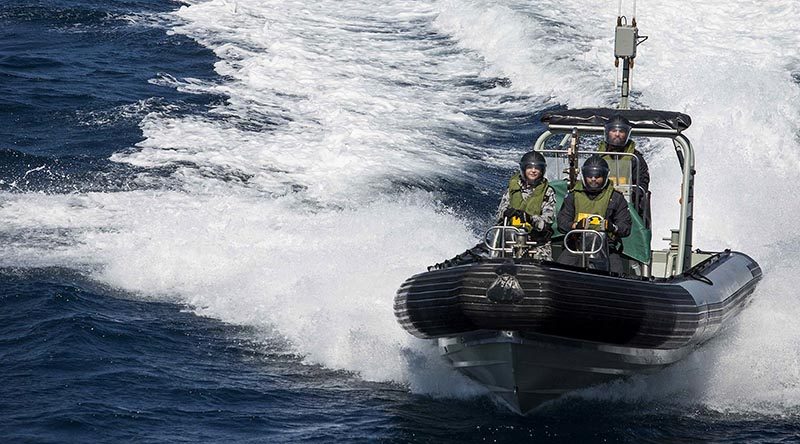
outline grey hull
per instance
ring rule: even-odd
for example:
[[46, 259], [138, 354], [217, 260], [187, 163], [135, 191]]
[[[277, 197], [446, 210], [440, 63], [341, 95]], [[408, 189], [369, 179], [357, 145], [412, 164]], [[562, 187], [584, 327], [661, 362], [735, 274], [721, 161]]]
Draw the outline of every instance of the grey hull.
[[687, 348], [676, 350], [659, 350], [613, 346], [539, 335], [521, 335], [517, 332], [496, 331], [492, 332], [476, 332], [470, 335], [439, 339], [440, 350], [455, 369], [489, 389], [495, 397], [509, 408], [519, 414], [528, 414], [545, 402], [556, 398], [568, 392], [632, 375], [653, 373], [680, 359], [691, 351]]
[[[425, 273], [409, 278], [398, 292], [395, 308], [400, 323], [410, 332], [422, 338], [438, 338], [441, 352], [457, 370], [486, 387], [514, 411], [525, 414], [544, 402], [567, 392], [635, 374], [653, 373], [683, 358], [698, 346], [718, 334], [746, 304], [762, 275], [757, 263], [744, 254], [726, 251], [715, 255], [678, 276], [668, 279], [641, 280], [588, 272], [551, 263], [480, 261]], [[490, 289], [498, 280], [514, 283], [510, 298], [492, 298]]]

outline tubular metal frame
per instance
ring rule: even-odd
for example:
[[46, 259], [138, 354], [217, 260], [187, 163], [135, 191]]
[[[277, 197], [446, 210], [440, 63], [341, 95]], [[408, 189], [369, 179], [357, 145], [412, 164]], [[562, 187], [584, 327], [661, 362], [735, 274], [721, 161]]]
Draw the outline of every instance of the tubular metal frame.
[[[692, 144], [681, 132], [673, 129], [648, 129], [632, 128], [630, 136], [636, 136], [666, 139], [672, 139], [682, 171], [681, 200], [678, 252], [675, 265], [675, 274], [682, 273], [691, 267], [692, 234], [693, 226], [693, 200], [695, 168], [695, 159]], [[560, 144], [564, 147], [574, 128], [581, 134], [587, 134], [604, 135], [604, 126], [585, 126], [549, 125], [547, 130], [539, 136], [534, 145], [534, 150], [539, 151], [545, 150], [545, 144], [552, 136], [560, 134], [565, 135]]]

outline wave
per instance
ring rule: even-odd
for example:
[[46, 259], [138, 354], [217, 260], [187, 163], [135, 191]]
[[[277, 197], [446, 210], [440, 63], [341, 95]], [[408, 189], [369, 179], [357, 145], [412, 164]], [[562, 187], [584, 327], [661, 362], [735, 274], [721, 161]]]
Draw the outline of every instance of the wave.
[[[2, 266], [75, 268], [106, 284], [152, 298], [183, 301], [199, 314], [234, 324], [267, 327], [286, 339], [303, 361], [355, 372], [367, 380], [407, 383], [416, 392], [465, 397], [480, 391], [439, 362], [434, 344], [409, 337], [395, 322], [392, 309], [393, 294], [404, 278], [475, 243], [476, 222], [455, 201], [476, 199], [468, 194], [451, 196], [423, 190], [485, 179], [487, 169], [494, 169], [485, 193], [500, 193], [504, 174], [528, 146], [490, 143], [494, 123], [558, 106], [614, 105], [616, 93], [611, 53], [615, 11], [571, 1], [508, 2], [501, 6], [489, 1], [399, 2], [321, 1], [305, 5], [273, 1], [218, 1], [192, 3], [176, 12], [173, 31], [190, 37], [216, 54], [216, 81], [157, 77], [152, 81], [190, 93], [226, 97], [203, 114], [146, 113], [141, 125], [144, 140], [133, 149], [114, 153], [112, 161], [137, 168], [136, 181], [145, 188], [122, 192], [86, 192], [68, 195], [0, 193], [0, 219], [9, 242], [3, 249]], [[786, 239], [798, 202], [793, 199], [764, 199], [762, 195], [783, 193], [798, 163], [797, 55], [789, 51], [800, 32], [790, 17], [799, 12], [793, 2], [777, 0], [758, 5], [711, 0], [693, 3], [694, 16], [656, 2], [640, 2], [638, 24], [651, 38], [640, 48], [633, 84], [637, 106], [678, 110], [691, 114], [695, 124], [686, 132], [696, 146], [698, 170], [695, 208], [696, 246], [706, 249], [733, 247], [756, 256], [767, 274], [751, 305], [726, 335], [693, 355], [688, 361], [647, 379], [647, 394], [633, 380], [600, 389], [591, 396], [645, 399], [774, 413], [797, 407], [800, 366], [789, 353], [800, 337], [790, 320], [800, 313], [791, 296], [792, 263], [778, 239]], [[649, 154], [655, 199], [656, 240], [677, 222], [678, 173], [672, 148], [655, 144]], [[748, 15], [788, 18], [774, 22], [782, 32], [758, 25], [740, 26]], [[510, 141], [530, 136], [530, 128], [518, 128]]]

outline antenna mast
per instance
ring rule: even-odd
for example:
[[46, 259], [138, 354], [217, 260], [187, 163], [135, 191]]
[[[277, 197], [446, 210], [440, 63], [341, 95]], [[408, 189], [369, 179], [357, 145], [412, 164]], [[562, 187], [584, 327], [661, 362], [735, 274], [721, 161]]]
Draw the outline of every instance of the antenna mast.
[[623, 64], [620, 102], [618, 106], [619, 109], [629, 109], [630, 77], [630, 70], [633, 68], [636, 55], [636, 48], [648, 38], [648, 36], [639, 36], [636, 21], [636, 4], [635, 0], [633, 4], [633, 14], [631, 23], [629, 24], [626, 17], [621, 14], [621, 9], [622, 1], [620, 0], [620, 5], [615, 32], [615, 67], [619, 67], [620, 58]]

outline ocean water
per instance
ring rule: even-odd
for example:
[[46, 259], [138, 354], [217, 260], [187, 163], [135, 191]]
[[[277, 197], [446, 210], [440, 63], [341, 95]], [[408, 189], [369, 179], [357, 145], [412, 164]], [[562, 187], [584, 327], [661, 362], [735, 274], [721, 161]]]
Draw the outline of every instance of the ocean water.
[[[617, 94], [612, 52], [616, 5], [588, 5], [584, 1], [333, 1], [5, 0], [0, 5], [0, 316], [0, 438], [5, 442], [790, 442], [800, 441], [800, 307], [794, 290], [797, 201], [791, 188], [800, 160], [800, 5], [795, 0], [666, 2], [640, 1], [635, 7], [641, 33], [651, 37], [641, 46], [633, 74], [634, 106], [684, 111], [694, 118], [687, 134], [697, 149], [695, 245], [704, 249], [732, 248], [753, 255], [766, 272], [752, 303], [723, 335], [661, 373], [574, 392], [525, 418], [510, 413], [441, 362], [434, 343], [411, 338], [395, 322], [391, 306], [396, 288], [407, 277], [474, 244], [490, 220], [509, 173], [542, 129], [538, 117], [556, 107], [614, 106]], [[678, 172], [672, 147], [645, 145], [653, 179], [655, 240], [677, 223]]]

